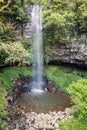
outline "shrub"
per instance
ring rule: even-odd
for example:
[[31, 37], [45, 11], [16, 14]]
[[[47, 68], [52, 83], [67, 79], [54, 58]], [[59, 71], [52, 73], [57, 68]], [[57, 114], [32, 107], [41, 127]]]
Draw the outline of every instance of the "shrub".
[[6, 44], [1, 42], [0, 45], [0, 51], [5, 51], [5, 52], [8, 56], [7, 58], [6, 56], [5, 62], [8, 63], [15, 64], [13, 63], [17, 62], [21, 64], [27, 64], [25, 63], [29, 64], [30, 53], [23, 47], [22, 43], [18, 41], [19, 42], [14, 42], [10, 44]]
[[74, 118], [73, 119], [69, 119], [64, 121], [59, 122], [59, 130], [87, 130], [87, 124], [80, 121]]
[[81, 79], [76, 82], [72, 82], [74, 83], [70, 84], [67, 90], [68, 92], [71, 96], [72, 100], [75, 104], [73, 107], [74, 109], [74, 118], [63, 121], [60, 121], [59, 124], [60, 125], [59, 130], [87, 130], [87, 122], [86, 124], [87, 120], [87, 79]]
[[5, 66], [6, 65], [5, 60], [7, 57], [7, 55], [5, 51], [0, 51], [0, 66]]
[[12, 91], [12, 86], [13, 84], [12, 79], [14, 78], [18, 78], [19, 76], [19, 74], [24, 75], [32, 75], [32, 73], [31, 69], [27, 68], [29, 67], [21, 66], [16, 66], [12, 67], [7, 67], [3, 69], [2, 70], [0, 73], [0, 80], [2, 81], [3, 85], [10, 94]]
[[55, 83], [59, 88], [61, 90], [67, 93], [67, 90], [66, 89], [69, 85], [70, 83], [71, 85], [72, 81], [76, 82], [77, 80], [81, 78], [81, 77], [77, 75], [72, 72], [73, 73], [67, 73], [63, 71], [63, 67], [61, 66], [48, 66], [45, 71], [46, 76], [47, 74], [48, 79], [49, 79], [55, 82]]
[[70, 85], [68, 89], [66, 90], [70, 93], [68, 94], [71, 94], [72, 100], [75, 104], [74, 107], [73, 107], [76, 112], [76, 114], [75, 114], [79, 120], [83, 120], [83, 119], [87, 120], [87, 79], [81, 79], [79, 80], [77, 81], [79, 82], [74, 82], [71, 84]]
[[7, 130], [6, 126], [6, 122], [3, 117], [7, 115], [7, 113], [8, 113], [5, 109], [6, 102], [5, 97], [7, 94], [5, 90], [2, 86], [1, 81], [0, 83], [0, 130]]

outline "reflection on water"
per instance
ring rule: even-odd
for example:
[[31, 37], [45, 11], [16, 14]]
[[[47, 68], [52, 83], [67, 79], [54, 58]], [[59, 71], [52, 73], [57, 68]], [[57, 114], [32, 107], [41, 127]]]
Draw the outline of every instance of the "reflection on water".
[[21, 95], [21, 96], [17, 101], [17, 102], [21, 107], [25, 107], [25, 110], [28, 111], [33, 111], [39, 113], [43, 112], [45, 113], [51, 111], [59, 111], [59, 110], [63, 111], [66, 107], [70, 107], [72, 104], [70, 99], [69, 96], [68, 96], [64, 94], [55, 94], [43, 92], [41, 93], [35, 93], [31, 92], [33, 93], [29, 92], [31, 93], [25, 93]]

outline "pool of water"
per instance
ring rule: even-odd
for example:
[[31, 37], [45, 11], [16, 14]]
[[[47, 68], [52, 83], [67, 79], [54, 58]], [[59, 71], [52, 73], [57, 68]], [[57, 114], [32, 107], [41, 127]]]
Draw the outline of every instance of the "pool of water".
[[52, 111], [62, 111], [67, 107], [71, 107], [72, 105], [72, 101], [71, 103], [70, 97], [65, 94], [59, 94], [61, 93], [57, 94], [48, 93], [44, 92], [40, 93], [35, 93], [32, 92], [28, 93], [24, 93], [21, 95], [22, 96], [18, 98], [17, 103], [20, 107], [25, 109], [26, 112], [30, 112], [33, 111], [39, 113], [43, 112], [44, 113]]

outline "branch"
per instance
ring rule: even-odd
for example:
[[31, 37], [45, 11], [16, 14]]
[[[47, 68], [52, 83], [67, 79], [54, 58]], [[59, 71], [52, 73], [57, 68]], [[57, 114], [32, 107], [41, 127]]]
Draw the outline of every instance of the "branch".
[[8, 0], [8, 3], [0, 9], [0, 13], [1, 12], [6, 8], [8, 7], [11, 2], [11, 0]]

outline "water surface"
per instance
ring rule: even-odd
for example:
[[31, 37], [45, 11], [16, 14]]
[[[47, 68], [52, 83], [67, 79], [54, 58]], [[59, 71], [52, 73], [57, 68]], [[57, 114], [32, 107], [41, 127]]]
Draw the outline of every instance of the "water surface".
[[28, 112], [33, 111], [39, 113], [44, 112], [42, 113], [46, 113], [52, 111], [62, 111], [67, 107], [71, 107], [72, 105], [72, 101], [71, 103], [70, 97], [64, 94], [55, 94], [43, 92], [41, 93], [35, 93], [31, 92], [29, 93], [25, 93], [21, 95], [21, 96], [17, 101], [18, 104]]

